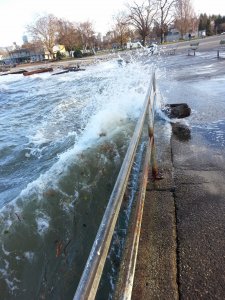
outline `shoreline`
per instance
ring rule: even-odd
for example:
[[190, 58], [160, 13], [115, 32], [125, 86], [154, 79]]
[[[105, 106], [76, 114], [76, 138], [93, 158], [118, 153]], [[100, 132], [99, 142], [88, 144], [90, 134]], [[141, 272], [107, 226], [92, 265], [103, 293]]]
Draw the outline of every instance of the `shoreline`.
[[90, 65], [92, 65], [100, 61], [106, 61], [116, 57], [119, 55], [116, 53], [108, 53], [106, 54], [102, 54], [97, 56], [93, 56], [85, 58], [81, 58], [68, 60], [64, 60], [49, 62], [48, 61], [44, 62], [31, 63], [21, 64], [17, 65], [17, 66], [4, 71], [0, 72], [0, 76], [3, 75], [10, 75], [11, 73], [18, 72], [22, 70], [27, 71], [33, 71], [39, 69], [49, 68], [53, 68], [53, 70], [66, 68], [75, 67], [78, 65], [81, 67], [86, 67]]

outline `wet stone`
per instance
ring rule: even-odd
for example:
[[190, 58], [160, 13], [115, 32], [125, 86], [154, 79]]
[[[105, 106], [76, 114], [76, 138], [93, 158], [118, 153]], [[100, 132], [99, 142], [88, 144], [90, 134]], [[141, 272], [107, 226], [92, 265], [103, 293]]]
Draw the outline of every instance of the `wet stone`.
[[187, 141], [191, 139], [191, 132], [188, 126], [185, 125], [180, 123], [171, 123], [172, 127], [172, 132], [175, 137], [180, 141], [184, 141], [183, 142]]
[[181, 118], [185, 118], [191, 115], [191, 110], [189, 106], [185, 103], [181, 103], [179, 104], [166, 104], [164, 108], [161, 110], [170, 118], [176, 118], [180, 119]]

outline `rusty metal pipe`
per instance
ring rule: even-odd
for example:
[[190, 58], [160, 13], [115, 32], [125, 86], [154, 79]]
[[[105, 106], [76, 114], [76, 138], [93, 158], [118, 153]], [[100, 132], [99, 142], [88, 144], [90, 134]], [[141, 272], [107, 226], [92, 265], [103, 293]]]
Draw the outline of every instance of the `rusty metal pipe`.
[[143, 170], [141, 176], [140, 182], [140, 186], [137, 198], [134, 218], [133, 219], [137, 221], [131, 225], [132, 227], [130, 233], [129, 233], [132, 238], [131, 242], [129, 244], [129, 249], [127, 255], [128, 259], [126, 261], [126, 270], [123, 275], [123, 281], [122, 285], [117, 293], [122, 297], [119, 299], [127, 300], [131, 299], [136, 263], [139, 244], [140, 235], [141, 229], [142, 218], [144, 207], [144, 203], [147, 183], [148, 181], [148, 174], [150, 162], [148, 157], [151, 157], [151, 151], [153, 143], [153, 138], [150, 138], [147, 147], [144, 160], [143, 166]]

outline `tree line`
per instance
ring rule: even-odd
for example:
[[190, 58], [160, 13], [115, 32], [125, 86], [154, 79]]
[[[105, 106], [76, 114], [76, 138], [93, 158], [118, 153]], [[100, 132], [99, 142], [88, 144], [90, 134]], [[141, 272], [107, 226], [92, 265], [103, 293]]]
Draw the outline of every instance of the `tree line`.
[[28, 47], [32, 44], [32, 45], [37, 47], [41, 46], [45, 48], [50, 54], [53, 58], [53, 49], [54, 45], [59, 44], [64, 45], [67, 51], [79, 49], [86, 49], [89, 47], [93, 47], [96, 41], [95, 40], [93, 25], [92, 23], [88, 21], [80, 23], [75, 23], [65, 19], [58, 18], [52, 14], [48, 14], [38, 18], [34, 23], [27, 26], [27, 31], [32, 39], [32, 43], [29, 43], [23, 46]]
[[[109, 43], [111, 48], [113, 43], [122, 46], [130, 39], [139, 39], [144, 47], [149, 38], [159, 38], [161, 43], [165, 42], [165, 37], [171, 27], [175, 27], [180, 33], [182, 39], [185, 34], [200, 30], [205, 30], [209, 36], [212, 32], [212, 22], [213, 20], [217, 31], [224, 30], [221, 24], [225, 23], [224, 17], [218, 16], [210, 16], [202, 15], [198, 18], [194, 11], [191, 0], [144, 0], [141, 3], [134, 1], [130, 4], [126, 4], [123, 11], [119, 11], [113, 18], [113, 23], [112, 30], [108, 32], [105, 44]], [[32, 43], [40, 44], [48, 50], [51, 55], [53, 47], [56, 43], [64, 45], [67, 51], [82, 49], [84, 50], [99, 47], [101, 42], [96, 36], [92, 22], [75, 23], [68, 20], [58, 18], [51, 14], [40, 17], [33, 24], [27, 25], [27, 32], [33, 38]]]
[[225, 16], [217, 15], [213, 15], [201, 14], [199, 17], [199, 30], [206, 30], [206, 34], [209, 36], [215, 34], [219, 34], [223, 32], [225, 32]]

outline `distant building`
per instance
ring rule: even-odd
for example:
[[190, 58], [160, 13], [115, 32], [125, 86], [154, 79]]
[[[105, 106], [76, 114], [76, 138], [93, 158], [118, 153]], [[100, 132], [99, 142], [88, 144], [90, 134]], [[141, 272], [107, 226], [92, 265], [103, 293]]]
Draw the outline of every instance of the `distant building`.
[[[14, 63], [19, 64], [17, 63], [36, 62], [51, 59], [51, 54], [42, 47], [28, 44], [25, 48], [25, 46], [21, 48], [10, 51], [8, 51], [9, 56], [7, 59]], [[66, 54], [65, 46], [63, 45], [55, 45], [53, 48], [54, 56], [55, 58], [58, 51], [62, 54]]]
[[[182, 37], [178, 29], [174, 28], [171, 28], [168, 32], [166, 36], [165, 37], [166, 42], [176, 42], [180, 39], [182, 38]], [[191, 38], [197, 37], [198, 36], [198, 32], [193, 30], [191, 30]], [[189, 32], [188, 32], [184, 34], [183, 37], [184, 40], [188, 40], [189, 38]]]
[[23, 44], [28, 44], [28, 37], [25, 35], [23, 35], [22, 40], [23, 40]]
[[61, 52], [59, 53], [62, 54], [66, 55], [66, 50], [64, 45], [63, 45], [58, 44], [53, 47], [53, 52], [56, 56], [57, 52]]
[[49, 59], [50, 55], [43, 50], [43, 49], [36, 47], [30, 47], [28, 48], [22, 48], [11, 51], [9, 51], [9, 58], [12, 63], [24, 63], [28, 62], [41, 61], [45, 59]]
[[165, 40], [168, 42], [174, 42], [178, 41], [181, 37], [181, 35], [179, 31], [175, 28], [172, 28], [172, 30], [171, 28], [165, 37]]

